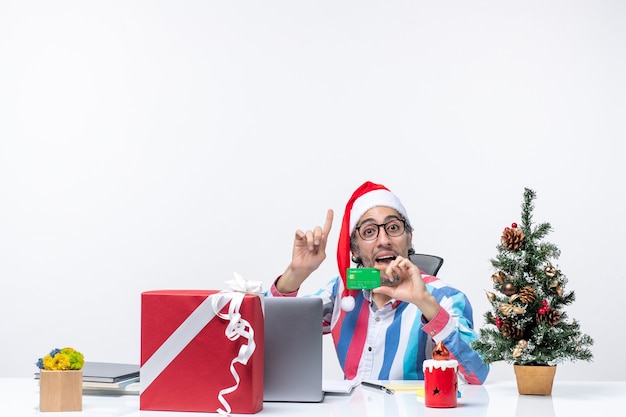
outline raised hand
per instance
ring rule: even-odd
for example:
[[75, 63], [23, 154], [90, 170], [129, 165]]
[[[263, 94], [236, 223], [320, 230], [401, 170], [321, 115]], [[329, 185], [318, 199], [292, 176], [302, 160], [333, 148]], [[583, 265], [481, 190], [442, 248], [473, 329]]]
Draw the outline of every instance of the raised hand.
[[333, 210], [329, 209], [327, 213], [325, 222], [323, 227], [317, 226], [311, 230], [297, 230], [295, 234], [292, 256], [292, 261], [277, 283], [277, 289], [281, 292], [287, 293], [292, 292], [298, 289], [303, 281], [314, 271], [319, 267], [326, 257], [326, 246], [328, 238], [332, 225], [334, 214]]

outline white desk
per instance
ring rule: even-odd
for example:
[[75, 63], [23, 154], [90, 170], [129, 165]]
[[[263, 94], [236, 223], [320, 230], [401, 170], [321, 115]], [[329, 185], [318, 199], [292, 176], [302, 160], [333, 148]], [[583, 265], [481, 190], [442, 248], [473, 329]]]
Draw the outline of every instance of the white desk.
[[[462, 397], [457, 408], [447, 409], [426, 408], [422, 400], [412, 393], [398, 392], [394, 395], [359, 386], [349, 395], [327, 396], [322, 403], [264, 403], [264, 409], [256, 415], [263, 417], [281, 416], [316, 417], [385, 417], [448, 417], [452, 416], [491, 417], [557, 417], [577, 415], [611, 417], [626, 416], [626, 381], [596, 382], [554, 382], [552, 396], [522, 396], [518, 394], [514, 381], [488, 383], [482, 386], [460, 385]], [[10, 417], [41, 415], [51, 417], [81, 416], [98, 417], [186, 417], [219, 416], [215, 413], [177, 413], [146, 411], [139, 411], [139, 399], [138, 395], [112, 396], [83, 395], [83, 412], [40, 413], [38, 409], [39, 391], [37, 380], [22, 378], [0, 378], [0, 415]]]

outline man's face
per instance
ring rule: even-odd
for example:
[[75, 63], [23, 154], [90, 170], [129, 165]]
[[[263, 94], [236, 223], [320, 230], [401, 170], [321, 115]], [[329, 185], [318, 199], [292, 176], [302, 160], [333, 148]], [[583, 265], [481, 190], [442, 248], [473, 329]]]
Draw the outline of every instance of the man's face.
[[[359, 220], [356, 227], [360, 229], [362, 235], [367, 236], [367, 231], [372, 232], [377, 229], [378, 235], [373, 240], [366, 240], [362, 238], [358, 231], [356, 239], [358, 251], [352, 253], [362, 260], [363, 266], [369, 268], [374, 268], [384, 271], [391, 262], [398, 256], [408, 257], [408, 250], [411, 246], [412, 235], [406, 231], [395, 237], [388, 235], [396, 233], [397, 227], [403, 228], [402, 217], [396, 210], [386, 207], [374, 207], [366, 212]], [[389, 233], [386, 232], [384, 226], [377, 227], [372, 225], [381, 225], [386, 223]]]

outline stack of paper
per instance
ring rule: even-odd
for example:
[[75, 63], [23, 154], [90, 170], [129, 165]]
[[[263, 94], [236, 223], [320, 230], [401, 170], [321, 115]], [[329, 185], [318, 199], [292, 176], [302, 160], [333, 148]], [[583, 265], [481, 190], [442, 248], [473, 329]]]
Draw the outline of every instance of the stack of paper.
[[405, 380], [403, 381], [393, 381], [384, 383], [383, 386], [388, 389], [394, 392], [414, 392], [420, 397], [424, 396], [424, 380]]
[[324, 379], [322, 383], [322, 389], [325, 394], [350, 394], [355, 387], [360, 383], [356, 380], [330, 380]]

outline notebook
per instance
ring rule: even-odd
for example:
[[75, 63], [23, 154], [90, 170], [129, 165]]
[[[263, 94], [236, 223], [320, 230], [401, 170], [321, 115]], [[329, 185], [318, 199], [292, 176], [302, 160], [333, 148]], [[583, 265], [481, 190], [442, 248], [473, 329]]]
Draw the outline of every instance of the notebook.
[[271, 402], [320, 402], [325, 398], [322, 386], [322, 299], [317, 297], [266, 297], [264, 301], [265, 317], [265, 339], [264, 350], [265, 354], [264, 371], [264, 401]]

